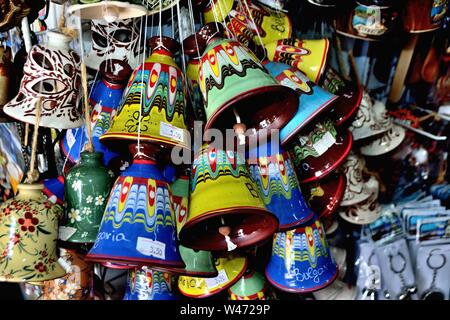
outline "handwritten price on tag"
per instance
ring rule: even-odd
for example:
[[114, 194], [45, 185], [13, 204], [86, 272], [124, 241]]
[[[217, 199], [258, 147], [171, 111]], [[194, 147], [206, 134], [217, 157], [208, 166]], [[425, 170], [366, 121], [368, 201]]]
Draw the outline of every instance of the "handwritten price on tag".
[[214, 278], [205, 278], [205, 282], [208, 288], [211, 289], [216, 288], [222, 285], [227, 283], [229, 280], [225, 271], [225, 270], [222, 269], [218, 274], [218, 276]]
[[144, 255], [148, 256], [152, 256], [161, 259], [165, 259], [165, 244], [161, 242], [152, 240], [153, 239], [148, 239], [140, 237], [138, 237], [138, 239], [136, 247], [137, 251], [138, 251]]

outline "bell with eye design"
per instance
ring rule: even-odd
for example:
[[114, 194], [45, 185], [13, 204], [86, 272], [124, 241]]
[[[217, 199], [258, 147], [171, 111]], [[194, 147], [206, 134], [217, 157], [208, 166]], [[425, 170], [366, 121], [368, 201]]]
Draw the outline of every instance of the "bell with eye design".
[[92, 46], [86, 56], [85, 62], [87, 67], [99, 71], [102, 61], [116, 59], [128, 64], [134, 70], [140, 63], [139, 59], [143, 49], [139, 44], [140, 35], [138, 19], [129, 19], [110, 23], [106, 23], [102, 20], [91, 20], [91, 40]]
[[64, 34], [53, 31], [48, 31], [48, 42], [46, 46], [38, 45], [33, 46], [30, 51], [24, 67], [24, 75], [17, 96], [4, 106], [4, 112], [14, 119], [31, 124], [36, 124], [36, 107], [38, 99], [42, 97], [42, 110], [39, 126], [59, 129], [67, 129], [82, 126], [83, 120], [79, 104], [80, 97], [79, 90], [81, 82], [80, 56], [69, 48], [69, 43], [72, 39]]

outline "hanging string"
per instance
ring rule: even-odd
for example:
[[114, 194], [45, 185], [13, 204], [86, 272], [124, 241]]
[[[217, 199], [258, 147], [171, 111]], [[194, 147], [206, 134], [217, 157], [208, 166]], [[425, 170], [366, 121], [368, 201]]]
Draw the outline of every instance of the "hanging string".
[[193, 12], [192, 0], [188, 0], [188, 6], [190, 21], [191, 19], [192, 30], [194, 33], [194, 37], [197, 53], [197, 57], [201, 57], [200, 49], [198, 43], [196, 31], [195, 26], [195, 22]]
[[[256, 24], [250, 9], [246, 1], [244, 0], [243, 1], [246, 8], [246, 10], [251, 19], [253, 24], [255, 27], [255, 31], [256, 31], [259, 42], [260, 43], [256, 45], [260, 45], [263, 46], [262, 38], [260, 34], [258, 26]], [[263, 49], [264, 55], [262, 60], [265, 60], [267, 57], [267, 51]], [[242, 0], [238, 0], [240, 1]]]
[[32, 150], [31, 155], [30, 166], [29, 170], [27, 174], [27, 178], [26, 182], [31, 184], [38, 180], [39, 176], [39, 172], [38, 171], [37, 172], [35, 167], [37, 148], [37, 142], [38, 138], [40, 121], [41, 117], [42, 103], [42, 97], [38, 97], [38, 99], [36, 103], [36, 115], [32, 144]]

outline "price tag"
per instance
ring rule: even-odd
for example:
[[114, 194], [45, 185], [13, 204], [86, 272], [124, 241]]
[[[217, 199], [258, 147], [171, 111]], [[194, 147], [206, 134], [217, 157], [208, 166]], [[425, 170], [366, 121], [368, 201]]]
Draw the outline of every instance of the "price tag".
[[63, 241], [67, 241], [77, 230], [76, 228], [70, 227], [61, 226], [60, 225], [59, 230], [58, 238]]
[[68, 144], [69, 148], [73, 148], [72, 147], [76, 141], [75, 137], [74, 136], [73, 131], [74, 130], [70, 129], [68, 131], [67, 129], [66, 136], [66, 140]]
[[336, 143], [336, 139], [332, 136], [330, 132], [326, 132], [322, 138], [313, 145], [313, 147], [317, 152], [319, 155], [320, 156], [324, 154], [328, 149]]
[[160, 135], [182, 142], [184, 141], [184, 130], [176, 127], [172, 125], [161, 121], [160, 124]]
[[205, 278], [205, 282], [208, 289], [213, 289], [225, 284], [229, 281], [228, 277], [224, 269], [220, 270], [217, 277], [213, 278]]
[[165, 259], [165, 244], [161, 242], [150, 239], [139, 237], [138, 238], [136, 248], [139, 252], [146, 256], [152, 256], [161, 259]]

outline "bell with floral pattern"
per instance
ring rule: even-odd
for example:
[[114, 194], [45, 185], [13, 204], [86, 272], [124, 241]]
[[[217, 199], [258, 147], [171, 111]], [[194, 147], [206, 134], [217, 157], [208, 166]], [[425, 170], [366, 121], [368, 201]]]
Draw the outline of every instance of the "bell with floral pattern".
[[108, 196], [112, 186], [112, 177], [108, 171], [101, 163], [103, 154], [99, 152], [83, 152], [81, 155], [81, 160], [79, 164], [71, 169], [66, 175], [64, 183], [65, 187], [66, 219], [66, 225], [60, 227], [60, 240], [75, 243], [91, 243], [95, 242], [106, 204]]
[[61, 208], [47, 200], [42, 192], [43, 184], [19, 184], [17, 196], [3, 203], [0, 207], [0, 281], [9, 282], [40, 282], [62, 277], [67, 273], [58, 262], [57, 249], [56, 245], [58, 234], [58, 221], [62, 212]]

